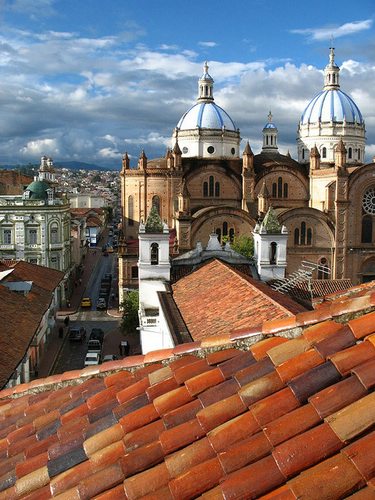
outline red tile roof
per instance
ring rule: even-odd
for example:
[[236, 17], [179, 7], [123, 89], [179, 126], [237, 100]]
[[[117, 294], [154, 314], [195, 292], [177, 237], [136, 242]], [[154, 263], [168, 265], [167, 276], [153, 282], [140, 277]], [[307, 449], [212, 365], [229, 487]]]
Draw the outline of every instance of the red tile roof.
[[[4, 386], [24, 357], [33, 338], [38, 329], [43, 316], [51, 304], [52, 293], [64, 277], [64, 273], [52, 269], [21, 261], [17, 262], [11, 261], [0, 261], [0, 271], [13, 269], [0, 284], [0, 307], [1, 335], [0, 364], [0, 387]], [[32, 281], [33, 285], [30, 291], [26, 296], [10, 290], [3, 283], [15, 281]]]
[[214, 259], [172, 285], [174, 299], [194, 340], [201, 340], [210, 335], [229, 333], [233, 330], [252, 327], [270, 319], [285, 318], [306, 310], [305, 308], [288, 297], [272, 289], [266, 285], [243, 274], [221, 261]]
[[314, 499], [375, 498], [375, 376], [375, 282], [317, 310], [297, 314], [290, 323], [271, 321], [251, 330], [248, 334], [214, 336], [203, 341], [129, 358], [92, 368], [53, 376], [0, 392], [0, 499], [39, 498], [114, 499], [152, 498], [156, 499], [215, 498]]

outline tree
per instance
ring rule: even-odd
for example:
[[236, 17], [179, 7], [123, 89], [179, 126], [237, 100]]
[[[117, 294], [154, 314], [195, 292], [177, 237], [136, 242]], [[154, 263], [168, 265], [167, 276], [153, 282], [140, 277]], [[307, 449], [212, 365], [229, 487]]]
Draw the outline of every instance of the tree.
[[247, 258], [250, 259], [253, 257], [254, 251], [254, 244], [253, 237], [251, 236], [242, 235], [238, 237], [235, 237], [232, 243], [231, 244], [231, 248], [235, 251]]
[[138, 317], [139, 291], [131, 291], [127, 293], [125, 298], [122, 304], [123, 312], [124, 310], [121, 325], [121, 330], [129, 334], [135, 333], [136, 329], [139, 325]]

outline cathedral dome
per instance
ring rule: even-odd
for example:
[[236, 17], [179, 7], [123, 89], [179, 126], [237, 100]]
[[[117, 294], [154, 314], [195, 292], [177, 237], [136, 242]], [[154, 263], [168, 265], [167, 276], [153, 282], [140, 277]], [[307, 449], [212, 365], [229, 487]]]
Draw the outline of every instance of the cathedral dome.
[[214, 79], [208, 74], [208, 65], [206, 61], [204, 66], [204, 70], [203, 74], [198, 81], [198, 96], [196, 104], [186, 111], [179, 121], [174, 131], [172, 139], [173, 144], [178, 142], [183, 157], [231, 158], [235, 157], [239, 157], [239, 152], [240, 136], [239, 131], [228, 113], [214, 102], [213, 91]]
[[236, 127], [233, 121], [227, 113], [219, 106], [213, 102], [199, 102], [191, 107], [182, 117], [177, 125], [178, 130], [187, 130], [196, 128], [215, 129], [220, 129], [225, 128], [228, 130], [237, 131]]
[[320, 92], [312, 99], [301, 116], [301, 124], [324, 122], [343, 122], [363, 124], [363, 117], [358, 107], [352, 99], [345, 93], [339, 89], [327, 89]]
[[339, 74], [341, 69], [335, 64], [334, 55], [334, 47], [330, 48], [329, 62], [324, 71], [324, 87], [309, 103], [302, 114], [300, 119], [297, 139], [298, 145], [298, 158], [300, 163], [309, 163], [311, 149], [316, 148], [323, 162], [330, 163], [335, 162], [335, 151], [340, 139], [344, 141], [348, 154], [346, 159], [347, 163], [356, 164], [363, 162], [365, 153], [365, 124], [361, 112], [352, 98], [340, 89]]

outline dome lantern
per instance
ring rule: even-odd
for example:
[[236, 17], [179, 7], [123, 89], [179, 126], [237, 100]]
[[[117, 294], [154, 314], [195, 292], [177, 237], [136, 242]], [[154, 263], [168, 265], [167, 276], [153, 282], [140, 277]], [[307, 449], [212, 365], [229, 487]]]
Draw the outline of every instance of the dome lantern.
[[268, 121], [263, 129], [263, 143], [262, 152], [278, 152], [277, 139], [278, 129], [272, 121], [273, 116], [270, 110], [268, 116]]
[[204, 68], [204, 72], [202, 76], [198, 82], [198, 102], [203, 101], [214, 101], [213, 94], [213, 85], [214, 81], [212, 77], [208, 74], [208, 63], [209, 62], [205, 61]]
[[330, 49], [329, 64], [325, 68], [325, 81], [324, 90], [334, 89], [338, 89], [340, 87], [339, 82], [339, 76], [340, 68], [335, 64], [334, 57], [334, 49], [332, 46]]

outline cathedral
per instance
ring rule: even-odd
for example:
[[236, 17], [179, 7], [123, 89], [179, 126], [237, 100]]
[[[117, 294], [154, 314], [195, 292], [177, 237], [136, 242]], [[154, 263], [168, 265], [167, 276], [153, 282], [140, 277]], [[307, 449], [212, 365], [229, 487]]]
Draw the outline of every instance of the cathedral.
[[314, 278], [351, 279], [354, 284], [375, 279], [375, 194], [374, 163], [365, 164], [365, 122], [358, 107], [351, 97], [340, 89], [340, 68], [336, 65], [334, 49], [330, 48], [329, 63], [325, 67], [323, 89], [307, 104], [298, 124], [297, 145], [298, 159], [278, 151], [278, 131], [270, 111], [263, 132], [263, 146], [259, 154], [254, 154], [248, 141], [240, 152], [240, 131], [227, 112], [214, 102], [214, 79], [209, 75], [207, 62], [199, 80], [197, 102], [184, 113], [173, 131], [171, 145], [164, 158], [148, 159], [143, 150], [136, 166], [131, 167], [127, 153], [123, 157], [121, 174], [121, 194], [123, 243], [119, 254], [120, 290], [138, 284], [138, 233], [140, 222], [145, 221], [153, 205], [170, 229], [170, 250], [176, 255], [194, 248], [199, 241], [206, 245], [212, 232], [216, 233], [222, 242], [244, 235], [250, 236], [258, 227], [271, 205], [279, 221], [287, 230], [287, 276], [298, 270], [304, 260], [319, 265]]

